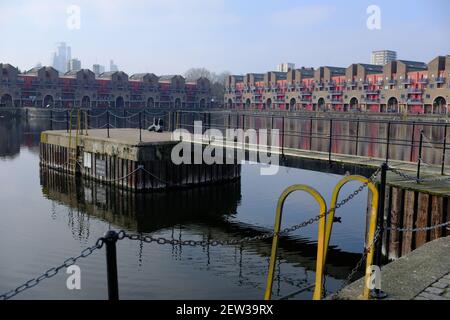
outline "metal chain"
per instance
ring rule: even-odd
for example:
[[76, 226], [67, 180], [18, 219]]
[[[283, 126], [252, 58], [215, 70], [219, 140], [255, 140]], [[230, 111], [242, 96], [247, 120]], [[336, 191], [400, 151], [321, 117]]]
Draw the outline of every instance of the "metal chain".
[[414, 232], [427, 231], [445, 227], [446, 226], [450, 225], [450, 221], [449, 221], [435, 225], [427, 227], [409, 228], [402, 228], [390, 227], [384, 228], [387, 230], [393, 230], [399, 232]]
[[352, 279], [354, 276], [360, 269], [362, 265], [366, 259], [368, 254], [372, 249], [378, 240], [379, 237], [382, 229], [378, 228], [377, 229], [375, 233], [374, 238], [370, 245], [366, 248], [362, 254], [360, 259], [344, 281], [337, 292], [333, 294], [332, 299], [337, 299], [338, 297], [339, 292], [341, 292], [346, 286], [350, 284]]
[[[262, 235], [251, 237], [245, 237], [240, 239], [230, 240], [185, 240], [169, 239], [162, 237], [153, 237], [152, 235], [134, 234], [129, 234], [122, 230], [119, 233], [119, 240], [126, 239], [141, 241], [147, 243], [156, 243], [162, 245], [168, 244], [172, 245], [191, 246], [199, 246], [204, 247], [208, 246], [231, 245], [235, 245], [242, 244], [253, 241], [265, 240], [273, 237], [278, 233], [274, 232], [269, 232]], [[343, 206], [361, 192], [367, 186], [369, 182], [373, 182], [381, 171], [379, 167], [368, 180], [346, 198], [337, 203], [335, 207], [330, 209], [326, 212], [318, 215], [293, 226], [282, 229], [278, 234], [279, 235], [289, 233], [312, 224], [318, 221], [322, 218], [328, 215], [333, 211]]]
[[401, 177], [407, 180], [412, 180], [416, 182], [416, 183], [427, 182], [438, 182], [450, 180], [450, 176], [445, 177], [429, 178], [420, 178], [414, 177], [403, 172], [395, 168], [391, 167], [389, 167], [389, 170]]
[[96, 250], [102, 248], [104, 242], [104, 238], [99, 238], [94, 245], [85, 249], [81, 251], [80, 255], [66, 259], [62, 264], [56, 267], [51, 268], [46, 271], [41, 275], [35, 278], [31, 279], [23, 284], [10, 291], [0, 295], [0, 300], [7, 300], [24, 291], [33, 287], [37, 285], [42, 281], [50, 278], [56, 275], [61, 269], [66, 268], [76, 263], [79, 258], [85, 258], [89, 256]]

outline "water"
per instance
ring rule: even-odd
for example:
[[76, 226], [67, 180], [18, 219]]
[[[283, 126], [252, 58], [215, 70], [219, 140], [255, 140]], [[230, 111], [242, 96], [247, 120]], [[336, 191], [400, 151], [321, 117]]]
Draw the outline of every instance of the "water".
[[[48, 122], [41, 120], [31, 120], [27, 123], [0, 118], [0, 201], [1, 205], [0, 227], [0, 292], [8, 291], [54, 266], [61, 264], [66, 258], [79, 254], [82, 249], [91, 245], [109, 229], [124, 229], [130, 232], [146, 232], [156, 236], [179, 239], [237, 239], [272, 229], [277, 199], [284, 188], [292, 184], [303, 183], [313, 186], [330, 202], [332, 188], [341, 177], [337, 175], [283, 167], [276, 176], [259, 176], [259, 164], [243, 165], [241, 181], [219, 186], [133, 197], [129, 194], [97, 184], [41, 170], [39, 166], [39, 132], [48, 128]], [[150, 244], [127, 240], [117, 243], [120, 297], [126, 299], [262, 299], [265, 289], [271, 241], [254, 242], [240, 246], [222, 246], [205, 248]], [[363, 248], [367, 192], [365, 190], [336, 214], [342, 217], [342, 224], [335, 224], [326, 269], [325, 289], [329, 292], [335, 292], [359, 258]], [[281, 241], [274, 285], [274, 298], [279, 298], [309, 283], [314, 283], [316, 251], [317, 223], [292, 234]], [[81, 290], [67, 290], [66, 285], [67, 274], [64, 269], [58, 275], [19, 295], [15, 299], [107, 299], [105, 253], [102, 249], [77, 263], [81, 269]], [[318, 214], [318, 207], [309, 195], [299, 192], [290, 196], [286, 202], [283, 219], [283, 227], [299, 223]], [[357, 183], [351, 183], [342, 190], [343, 197], [358, 187]], [[295, 298], [310, 299], [313, 291], [306, 291]]]

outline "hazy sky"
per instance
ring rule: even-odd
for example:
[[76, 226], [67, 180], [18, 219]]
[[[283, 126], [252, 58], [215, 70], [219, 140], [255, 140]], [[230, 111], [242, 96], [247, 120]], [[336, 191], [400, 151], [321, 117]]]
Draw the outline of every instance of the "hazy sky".
[[[110, 59], [114, 59], [119, 68], [129, 73], [142, 72], [153, 72], [157, 74], [184, 73], [189, 67], [204, 67], [217, 72], [228, 70], [234, 73], [263, 72], [274, 69], [278, 63], [288, 61], [300, 66], [336, 65], [345, 67], [354, 62], [369, 62], [371, 49], [388, 49], [397, 50], [400, 59], [428, 61], [440, 54], [450, 54], [450, 0], [411, 1], [395, 0], [366, 0], [318, 1], [286, 0], [55, 0], [0, 0], [0, 62], [8, 62], [22, 69], [29, 69], [39, 62], [45, 65], [51, 64], [51, 57], [57, 42], [64, 41], [72, 47], [72, 56], [81, 59], [83, 68], [91, 68], [94, 62], [108, 66]], [[381, 10], [381, 30], [369, 30], [365, 24], [369, 15], [365, 12], [369, 5], [377, 5]], [[68, 29], [66, 22], [70, 15], [65, 12], [70, 5], [77, 5], [81, 10], [81, 29]]]

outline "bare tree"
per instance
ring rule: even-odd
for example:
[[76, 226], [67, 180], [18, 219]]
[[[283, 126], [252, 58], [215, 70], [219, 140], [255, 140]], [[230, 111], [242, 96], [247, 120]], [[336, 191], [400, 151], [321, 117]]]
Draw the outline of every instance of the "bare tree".
[[214, 72], [212, 72], [205, 68], [192, 68], [185, 72], [185, 78], [189, 81], [194, 81], [202, 77], [207, 78], [211, 83], [211, 91], [212, 97], [216, 103], [221, 104], [223, 100], [225, 91], [225, 81], [230, 72], [226, 71], [222, 72], [218, 74]]

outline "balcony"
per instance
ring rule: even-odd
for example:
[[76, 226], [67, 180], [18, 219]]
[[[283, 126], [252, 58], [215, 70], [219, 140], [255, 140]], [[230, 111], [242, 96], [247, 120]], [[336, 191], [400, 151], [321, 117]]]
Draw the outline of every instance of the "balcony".
[[357, 86], [357, 82], [355, 81], [348, 81], [347, 84], [348, 86], [355, 87]]
[[305, 96], [310, 96], [313, 94], [310, 92], [300, 92], [299, 95], [300, 97]]
[[403, 79], [402, 82], [402, 84], [406, 85], [410, 85], [411, 83], [411, 79], [407, 78], [408, 79]]
[[343, 104], [343, 100], [341, 99], [331, 99], [331, 104], [335, 104], [333, 105], [338, 104]]
[[426, 78], [420, 78], [422, 79], [418, 79], [418, 83], [423, 84], [428, 84], [428, 79]]
[[392, 86], [392, 85], [396, 85], [397, 81], [394, 79], [392, 79], [388, 81], [388, 84]]
[[338, 96], [343, 94], [343, 91], [341, 90], [332, 90], [334, 91], [330, 91], [330, 94], [333, 96]]
[[380, 90], [376, 89], [365, 89], [364, 91], [366, 95], [376, 95], [380, 94]]
[[409, 104], [421, 104], [423, 103], [422, 99], [416, 98], [410, 98], [412, 99], [407, 99], [406, 103]]
[[380, 100], [378, 99], [365, 99], [364, 102], [369, 105], [374, 104], [379, 104], [380, 102]]
[[300, 97], [300, 101], [303, 102], [312, 102], [311, 96], [308, 97], [304, 96], [305, 97]]
[[435, 83], [440, 84], [444, 83], [445, 82], [445, 78], [441, 77], [437, 77], [434, 79]]
[[407, 92], [409, 93], [407, 94], [421, 94], [423, 93], [423, 89], [419, 88], [409, 88]]

